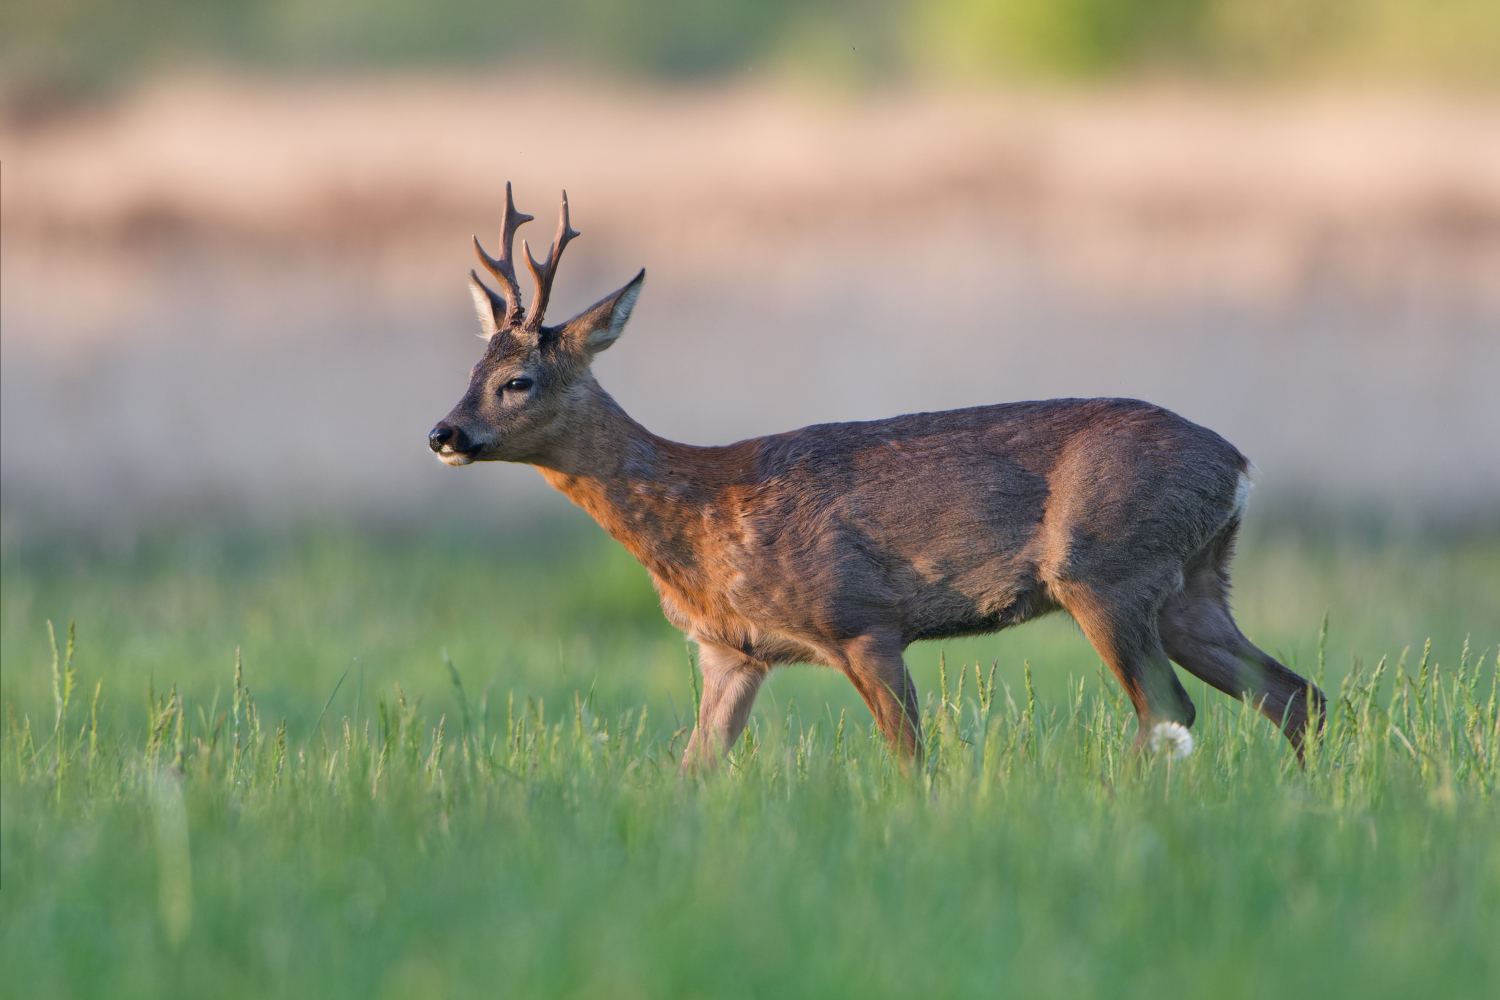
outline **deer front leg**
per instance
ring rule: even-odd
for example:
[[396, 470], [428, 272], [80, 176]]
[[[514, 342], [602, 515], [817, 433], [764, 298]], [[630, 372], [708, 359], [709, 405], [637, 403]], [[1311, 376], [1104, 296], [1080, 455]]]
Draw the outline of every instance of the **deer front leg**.
[[759, 689], [768, 671], [767, 667], [734, 649], [700, 640], [700, 664], [703, 680], [703, 688], [696, 726], [683, 756], [682, 767], [685, 772], [698, 767], [715, 768], [720, 757], [728, 753], [742, 733]]
[[916, 689], [904, 662], [902, 646], [897, 638], [877, 635], [864, 635], [850, 642], [843, 649], [846, 662], [840, 665], [862, 696], [893, 751], [901, 759], [920, 763], [923, 752], [919, 704]]

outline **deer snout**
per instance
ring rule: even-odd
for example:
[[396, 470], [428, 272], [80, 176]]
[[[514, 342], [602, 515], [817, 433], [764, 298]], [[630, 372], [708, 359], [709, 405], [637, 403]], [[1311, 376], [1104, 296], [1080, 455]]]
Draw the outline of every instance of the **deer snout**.
[[468, 457], [475, 449], [472, 443], [463, 430], [444, 420], [435, 426], [429, 434], [429, 446], [432, 451], [440, 456], [454, 455]]

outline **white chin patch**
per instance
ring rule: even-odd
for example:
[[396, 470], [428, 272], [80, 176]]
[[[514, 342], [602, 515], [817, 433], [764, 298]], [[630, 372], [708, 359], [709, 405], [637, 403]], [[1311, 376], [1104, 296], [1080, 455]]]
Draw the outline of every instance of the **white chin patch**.
[[444, 464], [455, 467], [465, 466], [474, 462], [473, 456], [452, 452], [445, 452], [437, 455]]

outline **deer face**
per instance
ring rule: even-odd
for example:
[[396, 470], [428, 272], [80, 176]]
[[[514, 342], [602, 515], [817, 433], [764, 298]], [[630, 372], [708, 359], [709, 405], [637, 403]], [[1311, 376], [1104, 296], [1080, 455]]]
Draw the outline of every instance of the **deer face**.
[[475, 248], [482, 263], [499, 284], [500, 293], [489, 290], [472, 270], [470, 285], [480, 323], [489, 343], [484, 356], [472, 371], [469, 388], [456, 407], [429, 433], [429, 446], [446, 464], [458, 466], [477, 461], [541, 462], [550, 446], [570, 432], [570, 416], [579, 411], [578, 400], [588, 381], [591, 357], [610, 346], [621, 334], [644, 282], [644, 269], [624, 287], [558, 327], [541, 325], [562, 250], [578, 233], [570, 228], [566, 191], [562, 198], [558, 228], [547, 257], [540, 265], [523, 242], [526, 262], [537, 287], [530, 309], [523, 312], [520, 292], [511, 258], [515, 229], [533, 218], [516, 211], [508, 182], [499, 258], [491, 258], [475, 239]]
[[458, 466], [485, 460], [520, 460], [543, 443], [559, 412], [558, 385], [566, 376], [554, 358], [544, 360], [540, 346], [505, 331], [492, 335], [483, 356], [472, 370], [468, 389], [449, 415], [429, 433], [429, 446], [447, 465]]
[[594, 355], [608, 348], [622, 332], [644, 282], [644, 270], [631, 283], [559, 327], [541, 327], [533, 333], [517, 326], [492, 332], [484, 354], [472, 370], [468, 390], [447, 417], [429, 432], [429, 446], [444, 463], [457, 467], [476, 461], [536, 462], [544, 457], [554, 442], [571, 433], [578, 395], [589, 379], [589, 366]]

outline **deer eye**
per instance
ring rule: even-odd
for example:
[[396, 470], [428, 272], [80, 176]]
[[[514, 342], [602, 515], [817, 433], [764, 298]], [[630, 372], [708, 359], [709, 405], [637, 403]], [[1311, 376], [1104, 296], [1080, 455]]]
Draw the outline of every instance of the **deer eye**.
[[520, 377], [511, 380], [504, 384], [503, 389], [507, 391], [515, 392], [519, 393], [528, 391], [534, 384], [532, 379], [528, 377]]

